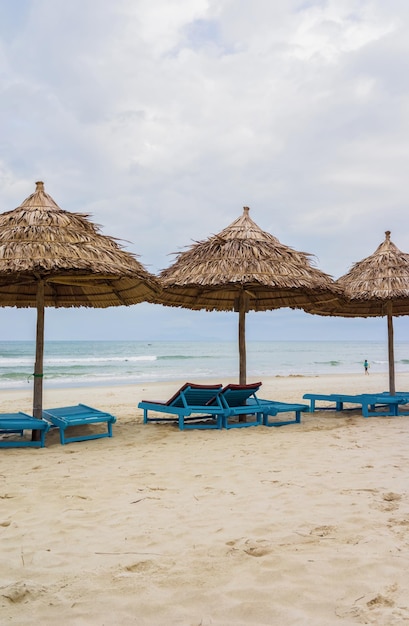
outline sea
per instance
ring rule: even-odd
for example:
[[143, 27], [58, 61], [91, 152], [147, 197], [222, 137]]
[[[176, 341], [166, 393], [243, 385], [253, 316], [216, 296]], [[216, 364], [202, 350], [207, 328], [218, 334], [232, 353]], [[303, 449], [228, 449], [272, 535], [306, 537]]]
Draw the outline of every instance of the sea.
[[[49, 341], [44, 344], [44, 386], [50, 387], [110, 386], [167, 381], [194, 381], [217, 378], [221, 383], [238, 381], [239, 369], [238, 346], [235, 342], [199, 341]], [[383, 342], [365, 341], [250, 341], [246, 343], [247, 357], [247, 380], [261, 379], [272, 376], [293, 376], [350, 373], [363, 373], [363, 360], [368, 359], [371, 372], [387, 373], [388, 369], [387, 345]], [[31, 341], [1, 341], [0, 346], [0, 389], [24, 389], [33, 384], [33, 375], [35, 356], [35, 343]], [[395, 373], [409, 371], [409, 342], [395, 342]]]

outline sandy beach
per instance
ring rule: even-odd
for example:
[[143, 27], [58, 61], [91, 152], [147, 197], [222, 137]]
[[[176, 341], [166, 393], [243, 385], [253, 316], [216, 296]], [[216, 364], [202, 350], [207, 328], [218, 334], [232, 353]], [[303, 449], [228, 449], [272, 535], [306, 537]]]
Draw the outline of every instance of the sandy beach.
[[[358, 411], [304, 413], [301, 423], [278, 428], [256, 427], [227, 430], [180, 431], [173, 424], [144, 425], [137, 404], [142, 399], [168, 399], [179, 386], [178, 382], [120, 387], [44, 390], [44, 407], [84, 403], [112, 413], [118, 418], [110, 438], [60, 445], [58, 431], [48, 433], [46, 449], [0, 449], [0, 624], [184, 626], [297, 626], [366, 625], [391, 626], [409, 623], [409, 417], [363, 418]], [[263, 380], [261, 398], [300, 403], [305, 392], [379, 392], [388, 388], [385, 375], [356, 376], [274, 377]], [[32, 389], [29, 384], [26, 391], [4, 391], [0, 398], [0, 411], [31, 411]], [[409, 390], [409, 374], [397, 375], [397, 388]]]

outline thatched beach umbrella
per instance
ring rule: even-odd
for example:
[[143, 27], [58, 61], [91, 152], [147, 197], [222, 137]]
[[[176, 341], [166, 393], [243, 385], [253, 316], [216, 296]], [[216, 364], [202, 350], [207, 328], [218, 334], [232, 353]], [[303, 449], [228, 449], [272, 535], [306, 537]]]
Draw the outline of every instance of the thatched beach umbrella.
[[390, 238], [390, 231], [386, 231], [384, 241], [378, 247], [373, 254], [354, 264], [349, 272], [338, 279], [335, 283], [343, 289], [346, 300], [340, 307], [336, 301], [329, 303], [315, 303], [304, 308], [311, 313], [344, 317], [387, 317], [388, 337], [389, 387], [390, 394], [395, 395], [394, 339], [393, 334], [393, 316], [409, 315], [409, 254], [401, 252]]
[[260, 228], [249, 216], [249, 207], [244, 207], [243, 215], [219, 233], [193, 245], [186, 251], [178, 254], [175, 263], [160, 273], [160, 277], [163, 289], [159, 300], [162, 304], [196, 310], [238, 311], [239, 315], [239, 332], [240, 384], [245, 384], [246, 378], [245, 313], [251, 310], [264, 311], [284, 307], [301, 308], [307, 303], [326, 301], [337, 298], [337, 289], [329, 276], [311, 265], [311, 255], [296, 251], [280, 243], [278, 239]]
[[148, 273], [132, 254], [121, 249], [120, 245], [112, 238], [99, 234], [99, 228], [88, 220], [89, 215], [69, 212], [61, 209], [45, 191], [43, 182], [37, 182], [35, 191], [16, 209], [0, 214], [0, 306], [20, 307], [37, 307], [36, 357], [34, 371], [34, 386], [33, 417], [42, 417], [42, 394], [44, 327], [44, 307], [90, 307], [101, 308], [123, 305], [130, 305], [145, 301], [153, 301], [160, 288], [157, 279]]

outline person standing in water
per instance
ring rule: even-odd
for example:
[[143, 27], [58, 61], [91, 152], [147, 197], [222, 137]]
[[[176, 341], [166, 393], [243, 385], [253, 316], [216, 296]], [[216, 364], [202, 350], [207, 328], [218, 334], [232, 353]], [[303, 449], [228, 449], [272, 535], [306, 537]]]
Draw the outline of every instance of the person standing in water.
[[365, 374], [369, 374], [369, 364], [367, 360], [368, 359], [365, 359], [364, 364], [364, 368]]

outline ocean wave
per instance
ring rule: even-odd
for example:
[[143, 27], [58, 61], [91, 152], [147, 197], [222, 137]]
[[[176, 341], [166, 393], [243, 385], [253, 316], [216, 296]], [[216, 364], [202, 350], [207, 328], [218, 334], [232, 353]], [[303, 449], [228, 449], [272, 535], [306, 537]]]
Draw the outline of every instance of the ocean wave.
[[209, 359], [213, 359], [217, 358], [213, 355], [214, 356], [209, 356], [198, 354], [192, 355], [194, 354], [190, 355], [166, 355], [158, 356], [157, 359], [161, 361], [162, 360], [183, 360], [198, 359], [203, 360]]
[[9, 372], [11, 371], [5, 372], [1, 372], [0, 375], [0, 380], [7, 381], [11, 380], [12, 381], [27, 380], [30, 376], [32, 374], [31, 369], [26, 372]]
[[[51, 365], [49, 366], [59, 365], [68, 366], [82, 364], [88, 365], [91, 364], [119, 363], [128, 362], [154, 361], [159, 358], [155, 355], [144, 355], [140, 356], [105, 356], [97, 357], [92, 356], [52, 357], [44, 357], [44, 366]], [[34, 356], [32, 357], [6, 357], [0, 358], [0, 367], [17, 367], [21, 366], [26, 367], [32, 366], [34, 362]]]
[[[53, 374], [52, 376], [44, 375], [44, 383], [48, 388], [57, 387], [68, 387], [97, 386], [105, 384], [113, 385], [130, 384], [139, 382], [138, 377], [133, 374], [122, 374], [117, 376], [108, 374], [98, 376], [98, 375], [89, 374], [80, 376], [60, 375]], [[17, 376], [16, 377], [0, 378], [0, 389], [4, 389], [9, 388], [13, 389], [22, 388], [28, 385], [32, 386], [33, 382], [31, 377]]]
[[63, 364], [61, 365], [80, 364], [102, 364], [130, 362], [151, 361], [157, 360], [157, 356], [153, 355], [131, 356], [113, 356], [105, 355], [107, 356], [95, 357], [91, 356], [77, 357], [46, 357], [44, 360], [44, 365], [56, 365]]
[[[178, 371], [170, 372], [166, 370], [160, 372], [153, 372], [147, 371], [143, 372], [121, 373], [117, 375], [107, 372], [103, 374], [87, 373], [80, 375], [76, 375], [61, 373], [54, 373], [50, 375], [44, 374], [44, 386], [48, 388], [52, 388], [97, 387], [103, 385], [116, 386], [175, 380], [180, 380], [180, 375]], [[0, 389], [22, 389], [28, 387], [33, 386], [33, 376], [17, 374], [15, 376], [9, 375], [0, 378]]]
[[314, 364], [317, 365], [325, 365], [334, 366], [338, 366], [342, 364], [342, 362], [338, 360], [331, 360], [327, 361], [314, 361]]
[[[44, 354], [44, 385], [50, 387], [64, 387], [130, 384], [139, 384], [152, 381], [177, 380], [198, 380], [214, 377], [224, 383], [237, 381], [239, 362], [236, 342], [140, 342], [136, 341], [104, 342], [84, 341], [80, 342], [46, 342]], [[249, 342], [247, 344], [247, 369], [249, 376], [260, 378], [264, 376], [280, 375], [285, 376], [348, 373], [362, 373], [364, 357], [368, 357], [373, 372], [387, 372], [388, 366], [386, 348], [383, 342]], [[0, 342], [0, 388], [32, 388], [35, 356], [35, 342]], [[396, 372], [409, 371], [409, 343], [396, 343]]]
[[21, 366], [25, 366], [30, 367], [34, 362], [35, 358], [33, 353], [33, 357], [0, 357], [0, 367]]

